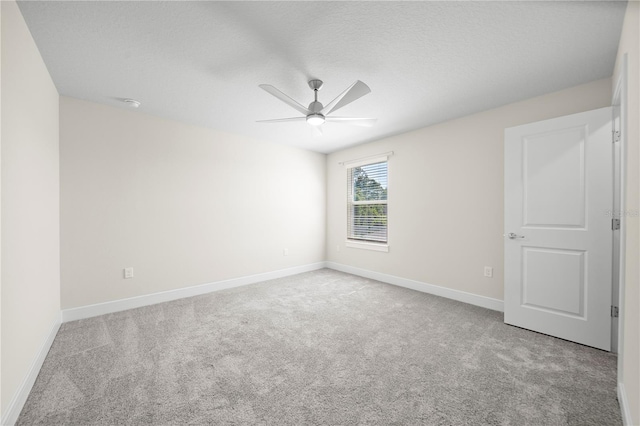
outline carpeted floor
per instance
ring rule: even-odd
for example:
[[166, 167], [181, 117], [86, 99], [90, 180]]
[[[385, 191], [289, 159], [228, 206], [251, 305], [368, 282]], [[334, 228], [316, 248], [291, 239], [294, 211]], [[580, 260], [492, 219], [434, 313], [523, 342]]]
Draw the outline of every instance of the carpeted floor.
[[120, 424], [182, 425], [187, 424], [350, 425], [354, 424], [497, 425], [620, 425], [621, 421], [616, 395], [615, 355], [503, 324], [500, 313], [331, 270], [327, 269], [62, 325], [17, 424], [115, 425]]

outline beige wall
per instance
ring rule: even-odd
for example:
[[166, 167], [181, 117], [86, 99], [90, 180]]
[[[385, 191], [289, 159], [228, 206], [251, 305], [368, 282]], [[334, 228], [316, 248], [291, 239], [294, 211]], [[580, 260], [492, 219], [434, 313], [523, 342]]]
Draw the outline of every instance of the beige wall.
[[1, 139], [1, 249], [2, 337], [1, 406], [4, 413], [26, 375], [31, 364], [59, 317], [60, 306], [59, 227], [58, 94], [15, 2], [2, 1], [1, 48], [2, 78], [1, 85], [2, 120]]
[[[127, 110], [61, 97], [60, 108], [61, 160], [61, 226], [62, 308], [71, 308], [319, 262], [324, 260], [325, 206], [325, 155], [183, 124]], [[124, 267], [134, 267], [134, 279], [123, 279]], [[289, 256], [282, 255], [285, 248], [289, 250]]]
[[637, 213], [640, 209], [640, 68], [639, 60], [640, 52], [640, 4], [636, 1], [630, 1], [627, 7], [614, 74], [613, 84], [615, 85], [620, 72], [623, 55], [627, 54], [628, 67], [627, 106], [627, 127], [622, 131], [626, 133], [627, 152], [626, 175], [626, 203], [625, 210], [636, 213], [623, 216], [626, 232], [625, 287], [625, 298], [622, 312], [624, 320], [624, 344], [622, 354], [622, 381], [627, 398], [632, 424], [640, 425], [640, 313], [640, 225]]
[[[580, 86], [447, 122], [404, 134], [333, 153], [327, 158], [327, 260], [339, 263], [502, 300], [503, 290], [503, 131], [508, 127], [611, 105], [610, 78]], [[346, 225], [346, 171], [338, 162], [387, 152], [395, 151], [389, 162], [389, 253], [345, 247]], [[494, 278], [485, 278], [482, 272], [485, 265], [494, 267]]]
[[[325, 259], [502, 300], [503, 129], [511, 126], [610, 105], [611, 81], [603, 80], [400, 135], [325, 156], [205, 129], [64, 97], [60, 99], [60, 118], [58, 122], [58, 95], [14, 2], [1, 2], [2, 49], [2, 119], [0, 160], [1, 180], [1, 307], [2, 413], [6, 408], [59, 313], [61, 291], [64, 309], [317, 262]], [[394, 150], [390, 165], [390, 253], [346, 248], [345, 174], [338, 162]], [[636, 217], [627, 221], [627, 285], [624, 381], [634, 423], [640, 423], [638, 330], [640, 231]], [[630, 2], [619, 53], [629, 52], [629, 101], [627, 209], [639, 209], [640, 166], [638, 32], [638, 3]], [[61, 204], [58, 210], [58, 125], [60, 125]], [[136, 278], [124, 281], [121, 268], [134, 266]], [[494, 279], [482, 277], [482, 267], [494, 266]], [[63, 285], [60, 290], [59, 250], [61, 246]], [[59, 222], [64, 236], [59, 242]]]

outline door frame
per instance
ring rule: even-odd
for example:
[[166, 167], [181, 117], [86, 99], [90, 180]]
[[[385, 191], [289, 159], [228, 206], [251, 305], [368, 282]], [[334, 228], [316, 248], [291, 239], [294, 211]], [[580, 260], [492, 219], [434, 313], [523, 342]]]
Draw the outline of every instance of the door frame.
[[619, 175], [619, 185], [620, 191], [619, 204], [613, 206], [613, 211], [619, 215], [620, 223], [620, 230], [618, 251], [619, 255], [619, 259], [614, 259], [613, 268], [618, 268], [618, 282], [612, 284], [618, 288], [618, 298], [617, 302], [618, 308], [617, 363], [617, 379], [618, 383], [622, 382], [623, 373], [624, 341], [624, 317], [625, 283], [625, 277], [626, 231], [626, 222], [624, 213], [626, 208], [626, 175], [627, 141], [627, 85], [628, 61], [626, 52], [621, 59], [620, 71], [615, 81], [615, 86], [612, 97], [612, 105], [614, 108], [618, 107], [620, 112], [620, 139], [619, 144], [620, 159], [619, 164], [613, 164], [619, 169], [614, 171], [614, 178]]
[[[621, 134], [621, 117], [620, 104], [612, 106], [612, 120], [613, 142], [612, 146], [613, 152], [612, 158], [613, 162], [613, 201], [611, 210], [608, 212], [610, 217], [614, 219], [620, 220], [621, 202], [622, 191], [620, 186], [621, 180], [621, 150], [620, 137], [616, 138], [616, 133]], [[620, 281], [620, 260], [621, 256], [620, 249], [620, 238], [621, 234], [620, 225], [616, 230], [612, 225], [612, 290], [611, 305], [619, 309], [620, 301], [619, 297]], [[618, 343], [619, 315], [613, 315], [612, 311], [611, 330], [611, 352], [618, 353]]]

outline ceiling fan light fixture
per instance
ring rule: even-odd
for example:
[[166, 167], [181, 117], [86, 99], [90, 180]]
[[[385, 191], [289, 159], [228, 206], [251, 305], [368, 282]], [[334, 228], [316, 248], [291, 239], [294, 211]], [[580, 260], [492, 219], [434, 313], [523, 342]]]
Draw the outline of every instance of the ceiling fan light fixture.
[[322, 125], [325, 121], [325, 119], [324, 115], [317, 113], [313, 113], [315, 114], [308, 114], [306, 118], [306, 122], [311, 125], [316, 126]]

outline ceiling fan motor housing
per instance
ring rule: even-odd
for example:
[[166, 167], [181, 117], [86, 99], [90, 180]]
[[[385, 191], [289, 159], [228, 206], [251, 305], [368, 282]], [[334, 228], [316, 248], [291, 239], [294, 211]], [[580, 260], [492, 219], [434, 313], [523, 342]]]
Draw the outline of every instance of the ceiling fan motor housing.
[[323, 104], [318, 101], [314, 101], [310, 103], [308, 109], [313, 113], [318, 113], [324, 108]]
[[318, 80], [309, 80], [309, 86], [313, 88], [315, 97], [314, 95], [315, 100], [310, 103], [308, 109], [311, 113], [306, 116], [307, 123], [314, 126], [319, 126], [325, 122], [325, 116], [320, 112], [324, 107], [322, 103], [317, 100], [317, 93], [319, 89], [322, 85], [322, 81]]

